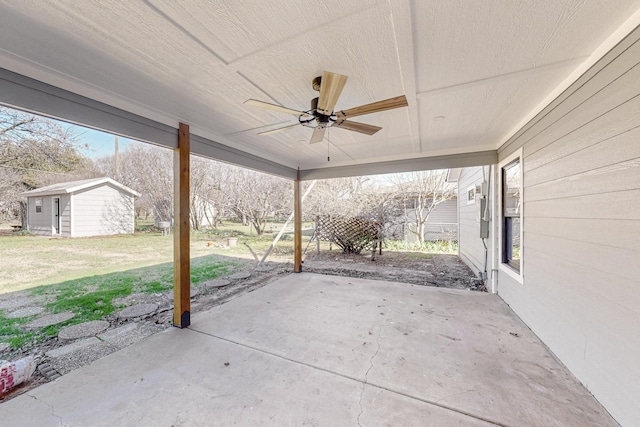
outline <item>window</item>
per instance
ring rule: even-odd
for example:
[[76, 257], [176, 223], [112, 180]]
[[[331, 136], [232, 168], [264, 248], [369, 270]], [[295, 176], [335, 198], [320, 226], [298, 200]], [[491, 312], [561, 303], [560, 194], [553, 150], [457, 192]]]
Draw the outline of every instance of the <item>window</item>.
[[519, 273], [521, 272], [521, 253], [522, 197], [521, 183], [522, 185], [521, 170], [521, 162], [519, 157], [502, 167], [501, 166], [502, 192], [502, 263], [507, 265], [512, 269]]
[[41, 213], [42, 211], [42, 198], [36, 198], [35, 201], [35, 212], [37, 213]]
[[475, 203], [476, 191], [476, 187], [474, 186], [472, 186], [467, 189], [467, 204], [471, 204]]

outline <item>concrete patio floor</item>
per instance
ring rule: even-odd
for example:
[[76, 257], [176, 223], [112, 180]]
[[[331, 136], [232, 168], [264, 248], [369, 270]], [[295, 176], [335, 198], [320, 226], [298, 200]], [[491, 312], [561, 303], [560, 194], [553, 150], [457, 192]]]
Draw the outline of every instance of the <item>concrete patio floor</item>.
[[195, 314], [190, 329], [170, 329], [108, 356], [0, 405], [0, 425], [5, 426], [327, 426], [597, 426], [617, 426], [604, 409], [496, 295], [378, 281], [303, 273], [291, 275], [209, 311]]

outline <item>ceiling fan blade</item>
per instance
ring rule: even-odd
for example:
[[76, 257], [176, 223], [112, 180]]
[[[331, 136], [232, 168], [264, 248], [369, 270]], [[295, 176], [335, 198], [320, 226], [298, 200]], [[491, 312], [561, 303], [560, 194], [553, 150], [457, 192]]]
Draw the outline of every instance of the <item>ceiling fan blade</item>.
[[314, 130], [313, 134], [311, 138], [310, 143], [311, 144], [317, 143], [322, 141], [324, 137], [324, 134], [326, 129], [327, 128], [318, 126]]
[[269, 130], [258, 133], [257, 135], [264, 136], [269, 135], [280, 132], [284, 130], [292, 128], [300, 125], [300, 123], [294, 123], [296, 124], [289, 125], [282, 127]]
[[291, 114], [298, 116], [302, 115], [307, 116], [311, 116], [308, 113], [288, 108], [275, 104], [273, 104], [253, 99], [246, 100], [243, 104], [272, 110], [284, 113]]
[[325, 71], [324, 70], [322, 77], [320, 87], [320, 93], [318, 102], [317, 111], [325, 115], [331, 115], [339, 97], [348, 78], [347, 76], [342, 75]]
[[408, 105], [406, 98], [404, 95], [392, 98], [384, 100], [341, 111], [336, 114], [339, 117], [348, 117], [348, 118], [392, 109], [403, 107]]
[[369, 135], [373, 135], [383, 128], [376, 126], [357, 122], [346, 120], [335, 122], [335, 126], [344, 129], [361, 133]]

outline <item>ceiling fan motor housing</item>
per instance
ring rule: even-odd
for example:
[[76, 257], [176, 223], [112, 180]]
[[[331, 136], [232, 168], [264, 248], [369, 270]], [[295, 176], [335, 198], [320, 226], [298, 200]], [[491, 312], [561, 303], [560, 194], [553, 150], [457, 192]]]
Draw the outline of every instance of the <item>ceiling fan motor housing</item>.
[[330, 120], [331, 116], [320, 113], [317, 110], [319, 99], [318, 97], [311, 99], [311, 114], [313, 114], [318, 125], [322, 127], [326, 127]]

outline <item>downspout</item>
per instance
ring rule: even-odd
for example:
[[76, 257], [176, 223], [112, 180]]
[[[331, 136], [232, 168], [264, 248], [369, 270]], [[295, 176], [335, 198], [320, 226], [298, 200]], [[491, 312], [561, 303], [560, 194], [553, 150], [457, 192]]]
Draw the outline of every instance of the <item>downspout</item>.
[[[497, 266], [498, 259], [497, 244], [499, 244], [496, 239], [498, 235], [497, 216], [499, 213], [497, 191], [497, 179], [493, 179], [493, 185], [489, 186], [489, 191], [491, 195], [491, 202], [493, 209], [493, 213], [490, 217], [491, 221], [490, 227], [491, 251], [491, 274], [490, 276], [491, 286], [490, 293], [498, 293], [498, 264]], [[490, 167], [490, 176], [496, 177], [497, 170], [495, 164]]]

